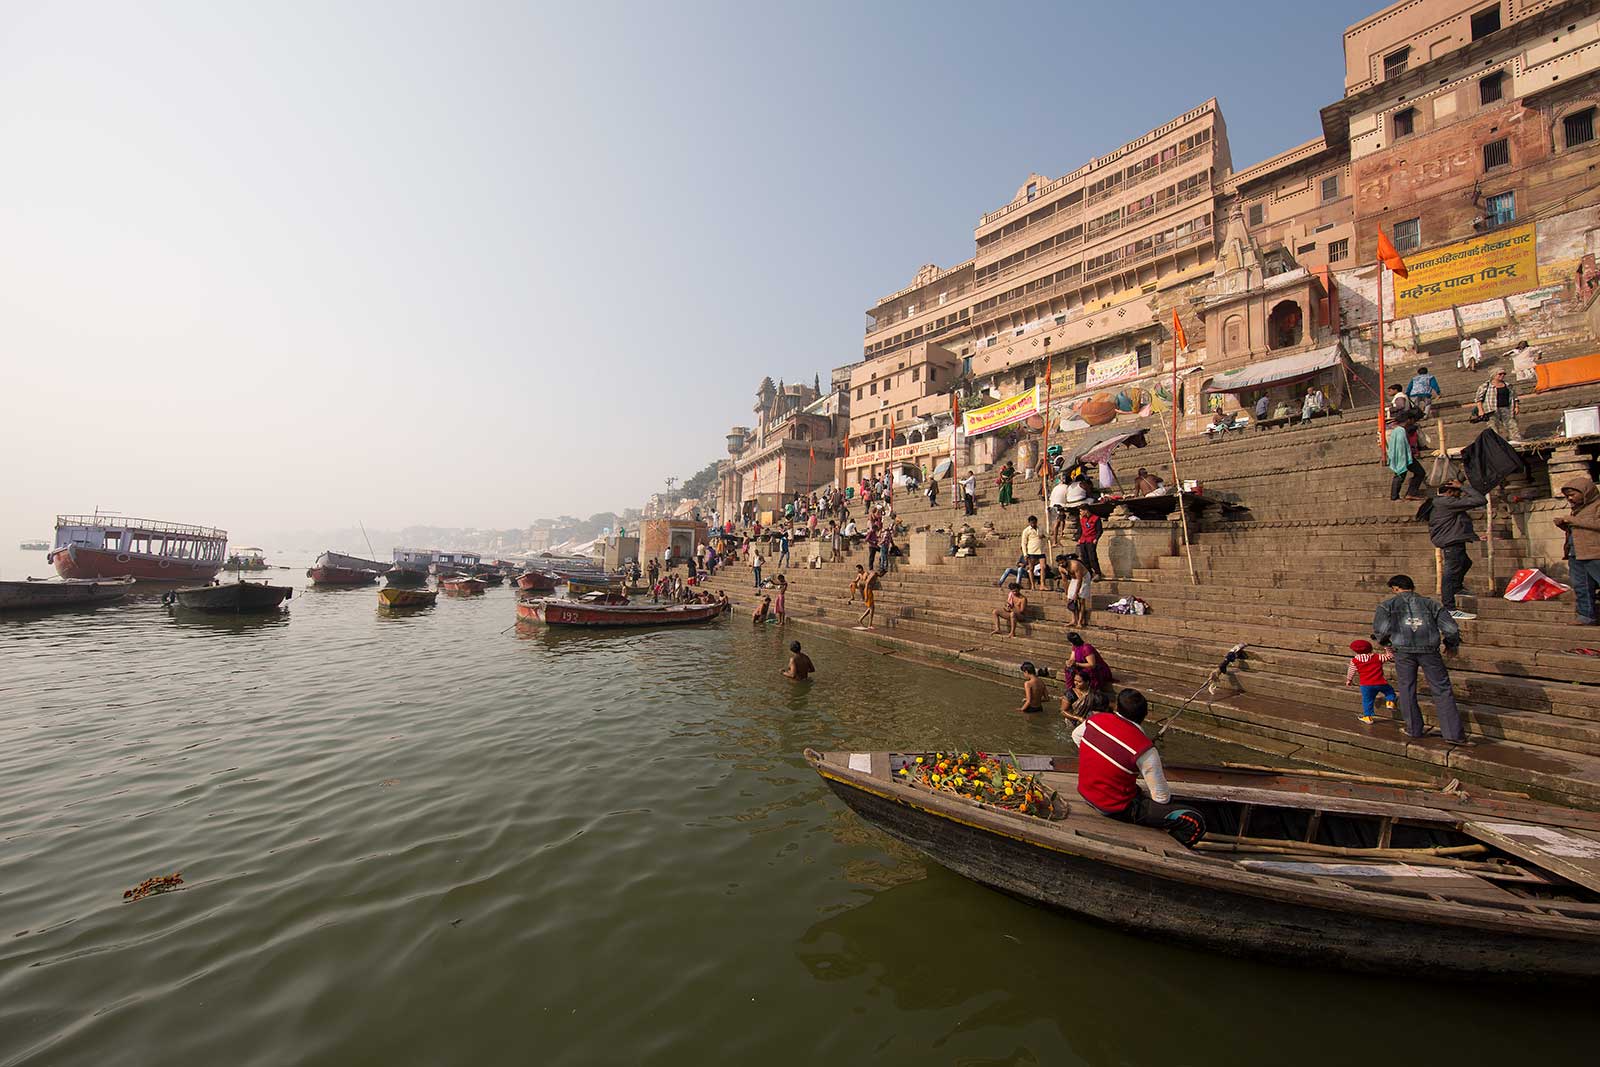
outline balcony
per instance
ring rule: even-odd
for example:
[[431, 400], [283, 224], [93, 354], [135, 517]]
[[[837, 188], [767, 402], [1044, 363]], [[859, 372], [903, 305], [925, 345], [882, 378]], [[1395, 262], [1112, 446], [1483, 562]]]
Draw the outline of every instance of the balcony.
[[865, 335], [869, 336], [908, 322], [914, 322], [928, 316], [933, 316], [928, 321], [936, 321], [939, 316], [933, 313], [941, 309], [949, 309], [946, 314], [954, 314], [958, 304], [958, 298], [972, 291], [973, 285], [962, 284], [947, 292], [947, 298], [942, 305], [936, 301], [914, 314], [880, 320], [874, 319], [871, 313], [867, 313]]
[[1214, 140], [1195, 147], [1156, 166], [1140, 172], [1132, 182], [1126, 181], [1115, 187], [1085, 196], [1085, 205], [1100, 202], [1137, 187], [1154, 178], [1171, 172], [1214, 148]]

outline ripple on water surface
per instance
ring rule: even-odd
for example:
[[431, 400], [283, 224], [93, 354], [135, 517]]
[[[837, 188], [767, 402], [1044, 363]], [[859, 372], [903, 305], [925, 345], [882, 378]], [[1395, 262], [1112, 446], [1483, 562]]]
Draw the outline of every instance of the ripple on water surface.
[[[906, 1054], [964, 1063], [1266, 1062], [1293, 1048], [1297, 1062], [1334, 1062], [1338, 1043], [1306, 1049], [1301, 1019], [1360, 1019], [1368, 1040], [1395, 1057], [1487, 1049], [1569, 1055], [1579, 1010], [1561, 998], [1450, 989], [1449, 1027], [1418, 1027], [1417, 986], [1256, 966], [1126, 937], [1016, 903], [925, 864], [845, 812], [798, 756], [804, 745], [866, 748], [968, 739], [1038, 751], [1067, 747], [1061, 724], [1012, 715], [1014, 692], [818, 638], [732, 620], [704, 629], [609, 635], [501, 632], [513, 618], [507, 589], [407, 615], [384, 615], [370, 590], [297, 592], [284, 616], [245, 622], [170, 611], [148, 598], [98, 610], [0, 622], [0, 1063], [148, 1064], [158, 1057], [231, 1064], [820, 1062], [863, 1063]], [[790, 637], [804, 639], [822, 669], [815, 684], [797, 686], [777, 676]], [[126, 905], [121, 890], [179, 870], [183, 889]]]

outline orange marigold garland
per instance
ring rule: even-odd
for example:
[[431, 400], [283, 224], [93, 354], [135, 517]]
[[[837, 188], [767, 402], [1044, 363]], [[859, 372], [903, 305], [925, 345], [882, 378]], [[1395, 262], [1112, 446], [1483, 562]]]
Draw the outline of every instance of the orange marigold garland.
[[1021, 770], [1014, 755], [1002, 756], [983, 752], [961, 751], [918, 756], [896, 773], [901, 780], [915, 782], [932, 789], [954, 793], [1008, 810], [1048, 819], [1054, 812], [1057, 791], [1043, 783], [1038, 776]]

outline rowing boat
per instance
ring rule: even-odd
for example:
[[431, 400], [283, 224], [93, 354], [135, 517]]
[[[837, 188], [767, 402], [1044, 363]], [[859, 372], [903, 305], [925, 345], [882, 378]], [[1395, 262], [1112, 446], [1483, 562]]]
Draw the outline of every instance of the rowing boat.
[[1495, 795], [1461, 794], [1267, 769], [1167, 768], [1175, 799], [1203, 813], [1209, 832], [1192, 850], [1161, 831], [1107, 818], [1080, 799], [1074, 757], [1018, 756], [1017, 766], [1057, 793], [1050, 818], [1022, 814], [906, 779], [899, 772], [927, 753], [805, 751], [805, 757], [838, 797], [863, 819], [957, 873], [1014, 896], [1146, 935], [1186, 941], [1220, 952], [1350, 969], [1525, 981], [1600, 978], [1600, 815]]
[[245, 613], [275, 611], [292, 595], [293, 587], [241, 581], [178, 589], [167, 593], [168, 600], [188, 609], [211, 612]]
[[124, 598], [133, 587], [135, 579], [131, 577], [102, 579], [28, 579], [20, 581], [0, 581], [0, 611], [41, 609], [66, 606], [78, 606], [113, 602]]
[[594, 602], [552, 598], [519, 602], [516, 608], [517, 624], [524, 625], [571, 626], [601, 628], [691, 624], [714, 620], [722, 610], [719, 604], [664, 605]]
[[379, 590], [379, 597], [382, 605], [391, 608], [414, 608], [431, 606], [435, 604], [438, 594], [435, 590], [391, 586]]
[[439, 583], [439, 588], [446, 592], [462, 595], [478, 595], [483, 593], [487, 584], [481, 577], [457, 574], [440, 578]]

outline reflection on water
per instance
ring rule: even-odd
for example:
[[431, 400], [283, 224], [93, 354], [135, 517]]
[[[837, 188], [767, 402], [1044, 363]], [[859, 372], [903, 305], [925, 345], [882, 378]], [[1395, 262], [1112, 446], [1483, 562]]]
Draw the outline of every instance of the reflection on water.
[[[1306, 1024], [1359, 1025], [1363, 1047], [1385, 1058], [1573, 1057], [1590, 1015], [1569, 997], [1389, 982], [1261, 966], [1134, 938], [1028, 906], [955, 877], [867, 827], [842, 807], [800, 757], [802, 748], [909, 748], [982, 737], [989, 747], [1052, 752], [1069, 746], [1061, 722], [1015, 714], [1016, 691], [735, 617], [704, 628], [613, 634], [512, 629], [514, 596], [506, 588], [412, 612], [377, 611], [376, 587], [294, 597], [279, 615], [257, 619], [170, 612], [149, 599], [0, 626], [0, 1064], [149, 1064], [158, 1058], [232, 1064], [885, 1062], [898, 1055], [939, 1063], [1333, 1062], [1350, 1058], [1342, 1042], [1305, 1042]], [[802, 640], [820, 668], [813, 685], [779, 677], [790, 639]], [[150, 876], [182, 872], [184, 889], [128, 905], [120, 893]], [[1179, 741], [1168, 755], [1204, 759], [1205, 748]]]

